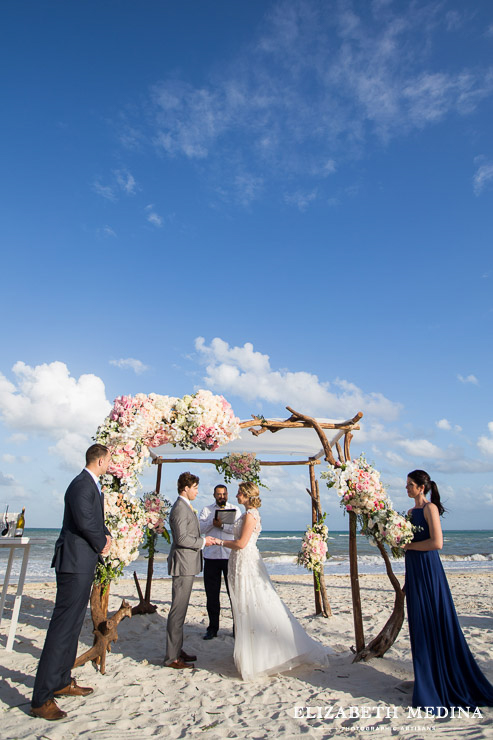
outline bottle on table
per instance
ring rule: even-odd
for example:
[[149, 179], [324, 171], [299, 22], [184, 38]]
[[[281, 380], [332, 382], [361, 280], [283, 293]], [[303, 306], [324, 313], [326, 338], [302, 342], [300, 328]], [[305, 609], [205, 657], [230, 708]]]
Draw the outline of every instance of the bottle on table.
[[22, 511], [19, 516], [17, 520], [15, 532], [15, 537], [22, 537], [23, 535], [23, 531], [25, 527], [25, 507], [23, 507]]

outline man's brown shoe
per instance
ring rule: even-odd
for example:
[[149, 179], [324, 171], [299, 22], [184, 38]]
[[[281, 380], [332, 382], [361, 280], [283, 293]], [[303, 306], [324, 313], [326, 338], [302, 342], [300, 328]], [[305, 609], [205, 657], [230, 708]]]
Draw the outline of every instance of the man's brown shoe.
[[166, 666], [167, 667], [179, 670], [184, 669], [189, 669], [194, 668], [194, 667], [193, 663], [189, 663], [185, 662], [182, 658], [179, 658], [174, 661]]
[[78, 685], [75, 679], [72, 679], [69, 685], [60, 690], [54, 692], [54, 696], [86, 696], [94, 692], [93, 688], [89, 687], [83, 687]]
[[39, 707], [35, 708], [31, 706], [30, 714], [35, 717], [39, 717], [50, 721], [59, 720], [67, 717], [67, 713], [61, 710], [53, 699], [49, 699], [43, 704]]
[[185, 651], [181, 650], [180, 655], [179, 657], [184, 661], [189, 662], [193, 662], [197, 660], [197, 656], [188, 654]]

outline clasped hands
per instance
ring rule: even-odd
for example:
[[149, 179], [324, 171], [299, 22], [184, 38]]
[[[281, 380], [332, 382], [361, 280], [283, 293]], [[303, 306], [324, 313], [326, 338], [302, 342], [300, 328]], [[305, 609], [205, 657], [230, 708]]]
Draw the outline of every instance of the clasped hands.
[[223, 541], [214, 537], [209, 536], [205, 536], [205, 546], [222, 545]]

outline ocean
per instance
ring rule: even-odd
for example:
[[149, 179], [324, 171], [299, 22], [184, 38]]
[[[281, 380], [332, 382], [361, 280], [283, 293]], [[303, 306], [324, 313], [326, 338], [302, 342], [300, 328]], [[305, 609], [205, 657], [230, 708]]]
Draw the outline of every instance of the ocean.
[[[493, 530], [488, 530], [444, 531], [444, 546], [440, 554], [445, 571], [493, 571]], [[263, 531], [258, 541], [258, 546], [270, 575], [302, 574], [308, 572], [295, 563], [304, 531]], [[24, 535], [31, 538], [31, 548], [26, 580], [33, 582], [54, 580], [54, 571], [50, 566], [55, 544], [59, 530], [27, 528]], [[349, 536], [347, 532], [333, 530], [329, 537], [329, 548], [330, 558], [325, 565], [326, 575], [349, 573], [348, 549]], [[366, 537], [358, 534], [358, 550], [359, 572], [363, 574], [385, 573], [384, 561], [376, 548], [370, 545]], [[154, 578], [167, 577], [167, 555], [170, 548], [162, 537], [155, 557]], [[145, 553], [141, 552], [138, 559], [125, 569], [124, 577], [131, 578], [135, 570], [141, 579], [145, 578], [147, 567]], [[0, 548], [0, 576], [5, 573], [8, 551]], [[394, 573], [404, 573], [404, 559], [393, 560]], [[14, 560], [12, 575], [15, 579], [19, 572], [21, 558], [18, 553]]]

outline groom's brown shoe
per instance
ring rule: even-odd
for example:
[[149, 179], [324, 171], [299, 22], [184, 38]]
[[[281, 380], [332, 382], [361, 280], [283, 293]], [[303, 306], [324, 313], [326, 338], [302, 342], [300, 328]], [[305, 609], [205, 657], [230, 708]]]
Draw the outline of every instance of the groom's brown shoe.
[[167, 667], [179, 670], [184, 669], [191, 669], [195, 667], [193, 663], [189, 663], [185, 662], [181, 657], [169, 664], [165, 664], [167, 665]]
[[93, 688], [89, 687], [83, 687], [78, 685], [75, 679], [72, 679], [69, 685], [59, 690], [54, 692], [54, 696], [86, 696], [94, 692]]
[[181, 650], [180, 655], [179, 657], [184, 661], [189, 662], [193, 662], [197, 660], [197, 656], [188, 654], [185, 651]]
[[59, 720], [67, 717], [67, 713], [61, 710], [53, 699], [49, 699], [43, 704], [39, 707], [35, 708], [31, 706], [30, 714], [35, 717], [39, 717], [51, 721]]

